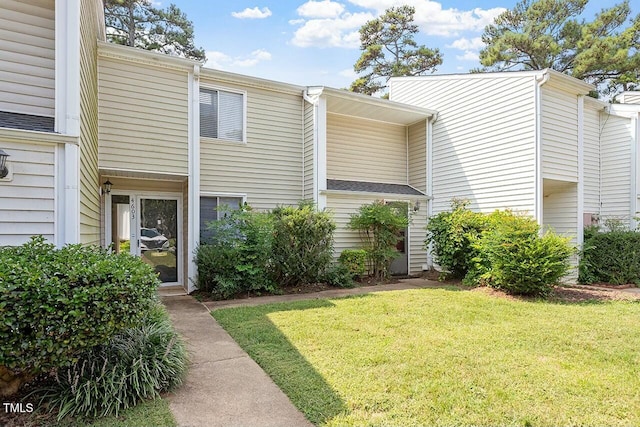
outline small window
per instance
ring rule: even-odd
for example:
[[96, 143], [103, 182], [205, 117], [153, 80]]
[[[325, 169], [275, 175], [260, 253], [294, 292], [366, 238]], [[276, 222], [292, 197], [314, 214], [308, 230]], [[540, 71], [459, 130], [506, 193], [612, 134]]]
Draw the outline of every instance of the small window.
[[203, 137], [242, 142], [244, 141], [244, 94], [213, 89], [200, 88], [200, 136]]
[[200, 236], [201, 242], [212, 236], [207, 228], [207, 224], [212, 221], [216, 221], [225, 217], [231, 211], [238, 210], [243, 202], [243, 197], [213, 196], [200, 196]]

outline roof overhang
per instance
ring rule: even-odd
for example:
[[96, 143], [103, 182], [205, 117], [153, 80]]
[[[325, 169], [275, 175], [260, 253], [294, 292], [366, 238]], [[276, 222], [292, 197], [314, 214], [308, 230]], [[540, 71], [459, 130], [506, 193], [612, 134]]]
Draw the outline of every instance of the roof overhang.
[[437, 113], [436, 111], [361, 94], [359, 94], [343, 90], [326, 87], [311, 87], [306, 90], [311, 91], [319, 94], [327, 100], [327, 112], [342, 115], [377, 121], [400, 125], [408, 125], [435, 117]]

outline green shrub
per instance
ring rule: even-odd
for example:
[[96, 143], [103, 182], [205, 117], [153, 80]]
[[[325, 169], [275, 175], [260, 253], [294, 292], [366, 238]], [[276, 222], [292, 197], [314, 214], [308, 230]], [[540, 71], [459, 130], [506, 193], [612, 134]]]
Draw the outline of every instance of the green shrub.
[[159, 303], [143, 320], [141, 324], [121, 332], [112, 338], [107, 344], [95, 347], [81, 354], [77, 363], [58, 372], [54, 382], [35, 391], [41, 396], [41, 403], [47, 403], [58, 410], [58, 420], [68, 416], [99, 417], [111, 415], [117, 416], [119, 412], [145, 399], [153, 399], [181, 384], [187, 368], [186, 347], [174, 329], [168, 315]]
[[507, 211], [487, 215], [487, 228], [471, 243], [476, 253], [473, 267], [465, 277], [465, 281], [477, 284], [486, 284], [512, 294], [545, 296], [553, 287], [569, 270], [569, 259], [574, 251], [569, 244], [570, 239], [548, 232], [540, 237], [538, 224], [531, 217], [519, 216]]
[[333, 234], [336, 227], [329, 212], [323, 211], [318, 211], [313, 204], [304, 202], [297, 207], [285, 206], [276, 208], [272, 211], [273, 221], [273, 239], [271, 251], [273, 280], [283, 286], [302, 285], [321, 281], [321, 276], [331, 263], [333, 255]]
[[337, 264], [328, 268], [324, 273], [321, 281], [332, 286], [344, 288], [352, 288], [354, 285], [353, 276], [351, 272], [345, 265], [341, 264]]
[[351, 275], [352, 278], [358, 278], [362, 276], [366, 273], [367, 269], [366, 265], [367, 259], [367, 252], [363, 249], [344, 249], [341, 253], [338, 259], [339, 263], [345, 266]]
[[442, 212], [430, 218], [427, 227], [427, 238], [424, 243], [427, 251], [432, 244], [432, 252], [436, 263], [453, 278], [463, 278], [472, 267], [472, 261], [477, 255], [471, 243], [477, 239], [480, 234], [487, 226], [487, 219], [486, 215], [469, 210], [467, 201], [453, 199], [451, 206], [451, 211]]
[[152, 268], [139, 259], [128, 254], [114, 254], [93, 246], [70, 245], [58, 250], [51, 244], [46, 243], [42, 235], [21, 246], [0, 248], [0, 372], [4, 378], [0, 383], [0, 394], [12, 393], [29, 377], [77, 362], [79, 353], [94, 346], [105, 343], [117, 333], [137, 323], [153, 303], [159, 281]]
[[360, 206], [358, 213], [352, 215], [348, 224], [349, 228], [358, 231], [364, 243], [364, 249], [367, 253], [367, 258], [369, 265], [369, 270], [376, 279], [383, 279], [389, 277], [389, 269], [393, 260], [399, 256], [396, 246], [400, 238], [400, 233], [408, 227], [409, 221], [406, 210], [402, 209], [404, 205], [400, 205], [378, 201]]
[[631, 283], [640, 284], [640, 233], [633, 231], [610, 231], [612, 232], [593, 233], [585, 234], [585, 239], [579, 267], [579, 283], [594, 283], [627, 284]]
[[217, 221], [213, 221], [207, 224], [212, 236], [197, 247], [195, 259], [198, 269], [198, 288], [210, 292], [218, 297], [229, 298], [241, 292], [256, 291], [262, 291], [273, 292], [277, 287], [270, 274], [272, 263], [273, 220], [271, 214], [252, 211], [250, 207], [245, 206], [239, 210], [234, 211]]

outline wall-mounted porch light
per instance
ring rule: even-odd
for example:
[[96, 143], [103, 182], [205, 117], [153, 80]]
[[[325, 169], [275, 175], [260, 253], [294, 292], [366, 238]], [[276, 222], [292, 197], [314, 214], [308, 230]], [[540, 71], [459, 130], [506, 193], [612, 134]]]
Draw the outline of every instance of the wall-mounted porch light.
[[9, 173], [8, 169], [6, 165], [6, 161], [9, 156], [4, 150], [0, 149], [0, 179], [5, 178], [8, 174]]
[[104, 194], [108, 194], [111, 192], [111, 188], [113, 184], [107, 179], [108, 180], [103, 183], [103, 192]]
[[418, 212], [420, 209], [420, 201], [416, 201], [413, 207], [413, 211], [416, 212]]

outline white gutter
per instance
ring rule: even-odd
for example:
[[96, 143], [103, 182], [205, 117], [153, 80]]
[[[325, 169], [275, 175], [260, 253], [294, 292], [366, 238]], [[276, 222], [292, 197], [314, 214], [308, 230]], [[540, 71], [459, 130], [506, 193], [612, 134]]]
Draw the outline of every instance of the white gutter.
[[541, 87], [549, 81], [550, 77], [550, 71], [546, 70], [535, 76], [535, 163], [535, 189], [534, 212], [534, 216], [539, 225], [543, 226], [543, 189], [542, 166], [542, 122]]

